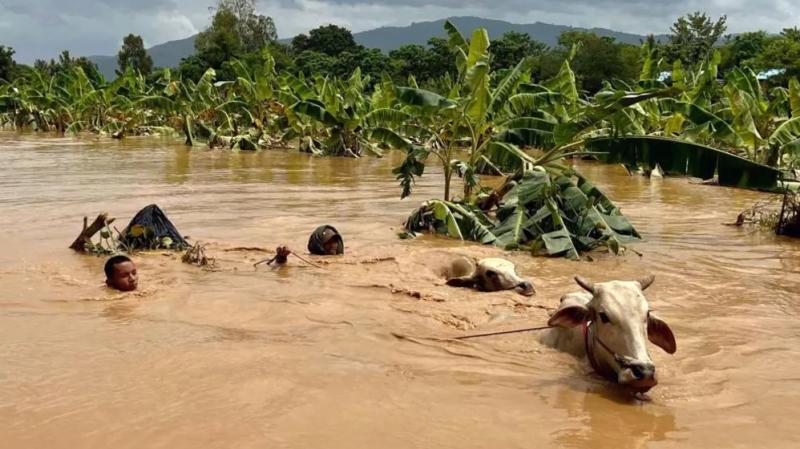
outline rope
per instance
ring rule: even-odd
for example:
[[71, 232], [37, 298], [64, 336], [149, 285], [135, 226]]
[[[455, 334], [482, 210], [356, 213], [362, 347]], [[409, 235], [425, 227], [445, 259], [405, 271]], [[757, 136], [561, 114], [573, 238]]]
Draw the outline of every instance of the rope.
[[324, 269], [324, 268], [302, 257], [297, 254], [293, 253], [290, 254], [293, 255], [302, 261], [312, 266], [320, 269]]
[[528, 328], [513, 330], [493, 332], [477, 334], [465, 335], [466, 336], [455, 337], [455, 339], [459, 340], [490, 336], [502, 335], [507, 334], [537, 331], [548, 329], [554, 326], [544, 326], [538, 327]]
[[[325, 268], [314, 263], [294, 253], [289, 254], [296, 257], [303, 262], [311, 266], [321, 269], [325, 269]], [[272, 264], [276, 260], [278, 256], [277, 255], [268, 259], [264, 259], [253, 264], [254, 267], [257, 267], [258, 265], [266, 263], [268, 265]]]

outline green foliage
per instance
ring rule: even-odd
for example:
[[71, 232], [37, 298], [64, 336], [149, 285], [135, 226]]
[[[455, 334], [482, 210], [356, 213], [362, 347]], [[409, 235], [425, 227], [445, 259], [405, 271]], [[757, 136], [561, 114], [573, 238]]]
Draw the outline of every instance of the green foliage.
[[334, 25], [326, 25], [311, 30], [308, 35], [299, 35], [294, 38], [292, 42], [292, 47], [295, 53], [300, 53], [306, 51], [311, 51], [323, 53], [329, 56], [337, 56], [346, 51], [352, 51], [359, 47], [353, 38], [352, 33], [345, 28]]
[[294, 62], [295, 66], [299, 72], [304, 74], [307, 76], [312, 76], [315, 74], [332, 73], [337, 62], [335, 58], [323, 53], [310, 50], [305, 50], [296, 56]]
[[728, 38], [725, 44], [721, 47], [722, 57], [721, 69], [727, 71], [737, 67], [753, 67], [758, 65], [756, 59], [763, 52], [769, 43], [770, 39], [768, 35], [765, 31], [758, 31], [754, 32], [745, 32]]
[[40, 60], [36, 60], [34, 64], [34, 69], [40, 73], [50, 76], [56, 76], [74, 72], [74, 68], [80, 68], [95, 87], [101, 85], [104, 80], [96, 65], [87, 58], [83, 57], [73, 58], [67, 50], [64, 50], [59, 56], [58, 60], [52, 60], [48, 61]]
[[787, 79], [794, 77], [800, 77], [800, 29], [796, 28], [789, 28], [783, 30], [779, 36], [769, 40], [765, 48], [752, 61], [753, 66], [761, 70], [780, 69], [785, 69], [785, 73], [778, 77], [773, 82], [781, 84], [785, 83]]
[[281, 65], [286, 66], [290, 60], [283, 49], [276, 44], [277, 36], [275, 25], [272, 18], [255, 14], [255, 0], [220, 0], [213, 10], [211, 27], [199, 33], [195, 42], [196, 53], [182, 61], [179, 70], [182, 77], [196, 81], [210, 68], [216, 71], [221, 80], [235, 80], [234, 74], [229, 66], [229, 62], [235, 59], [246, 60], [251, 59], [265, 48], [283, 57], [279, 58]]
[[153, 65], [152, 59], [145, 50], [142, 37], [130, 34], [123, 39], [123, 44], [118, 54], [118, 64], [120, 73], [124, 73], [129, 67], [137, 71], [146, 76], [152, 71]]
[[[258, 52], [265, 47], [277, 40], [277, 33], [273, 18], [262, 15], [256, 14], [255, 7], [255, 0], [219, 0], [216, 8], [217, 14], [222, 11], [226, 11], [233, 15], [236, 19], [236, 23], [233, 30], [238, 36], [241, 42], [242, 48], [245, 53], [249, 53]], [[214, 31], [222, 31], [218, 29]]]
[[494, 244], [504, 249], [524, 249], [534, 253], [578, 259], [579, 252], [604, 247], [615, 253], [620, 253], [624, 243], [639, 240], [640, 235], [612, 202], [587, 180], [571, 170], [551, 171], [540, 169], [527, 172], [517, 180], [509, 180], [507, 184], [492, 193], [500, 198], [496, 209], [490, 214], [468, 203], [430, 200], [411, 213], [405, 225], [410, 233], [431, 232], [462, 240], [470, 240], [485, 244]]
[[239, 21], [235, 13], [228, 9], [222, 8], [217, 11], [213, 17], [211, 26], [206, 30], [200, 33], [195, 42], [195, 46], [198, 58], [205, 63], [207, 67], [217, 69], [221, 68], [224, 63], [232, 59], [241, 55], [244, 51], [244, 46], [240, 34], [237, 32]]
[[[602, 37], [587, 31], [568, 31], [561, 34], [558, 47], [547, 50], [533, 52], [532, 76], [540, 82], [555, 78], [564, 67], [564, 61], [568, 62], [576, 78], [576, 89], [594, 93], [600, 90], [605, 82], [618, 80], [627, 83], [635, 81], [640, 75], [645, 58], [639, 48], [628, 44], [620, 43], [609, 37]], [[657, 70], [658, 61], [651, 61], [647, 71]], [[653, 39], [650, 57], [655, 59], [656, 47]]]
[[359, 68], [364, 76], [370, 77], [370, 81], [380, 79], [381, 74], [385, 72], [389, 66], [389, 57], [377, 49], [366, 49], [360, 45], [351, 51], [345, 51], [339, 54], [334, 60], [332, 67], [332, 72], [313, 72], [316, 73], [331, 73], [339, 77], [347, 77], [353, 72], [354, 68]]
[[534, 58], [542, 55], [547, 49], [546, 45], [531, 38], [529, 34], [511, 31], [504, 34], [498, 39], [492, 42], [492, 59], [491, 64], [493, 70], [509, 69], [515, 67], [522, 60], [528, 58]]
[[12, 81], [14, 77], [16, 70], [16, 63], [13, 58], [15, 51], [11, 48], [0, 45], [0, 80]]
[[668, 61], [680, 60], [684, 65], [691, 67], [706, 59], [714, 46], [724, 34], [727, 28], [725, 15], [714, 21], [706, 13], [694, 12], [678, 18], [670, 28], [671, 34], [669, 44], [664, 48]]

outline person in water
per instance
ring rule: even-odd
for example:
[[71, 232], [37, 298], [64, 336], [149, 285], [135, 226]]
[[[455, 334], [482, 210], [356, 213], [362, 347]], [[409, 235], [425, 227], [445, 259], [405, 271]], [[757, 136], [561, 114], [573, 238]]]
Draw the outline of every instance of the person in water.
[[106, 277], [106, 285], [110, 288], [125, 292], [133, 291], [137, 289], [138, 283], [138, 275], [136, 266], [131, 259], [123, 255], [117, 255], [108, 259], [105, 264], [104, 269]]
[[344, 245], [342, 237], [334, 227], [329, 225], [324, 225], [317, 228], [310, 236], [308, 244], [308, 249], [311, 254], [318, 255], [340, 255], [344, 254]]
[[[311, 254], [324, 256], [327, 255], [342, 255], [344, 252], [344, 245], [342, 237], [335, 228], [329, 225], [324, 225], [319, 227], [311, 234], [308, 244], [308, 249]], [[254, 267], [264, 263], [268, 265], [282, 265], [286, 264], [288, 260], [288, 256], [293, 254], [308, 264], [316, 266], [311, 262], [294, 253], [286, 246], [277, 246], [275, 256], [255, 263]]]

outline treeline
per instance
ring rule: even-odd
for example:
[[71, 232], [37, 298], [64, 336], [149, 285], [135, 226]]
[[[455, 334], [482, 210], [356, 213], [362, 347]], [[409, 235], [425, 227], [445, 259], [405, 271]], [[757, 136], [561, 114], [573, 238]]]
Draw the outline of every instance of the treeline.
[[[436, 91], [457, 73], [451, 47], [445, 38], [431, 38], [426, 45], [405, 45], [388, 53], [358, 45], [349, 29], [333, 25], [322, 26], [297, 36], [288, 44], [279, 43], [274, 20], [256, 13], [253, 0], [220, 0], [212, 15], [212, 24], [197, 37], [195, 54], [184, 59], [176, 69], [179, 76], [196, 81], [210, 68], [215, 69], [219, 80], [235, 80], [233, 61], [240, 61], [249, 66], [262, 64], [265, 50], [275, 62], [277, 71], [303, 75], [326, 74], [347, 78], [356, 66], [375, 83], [384, 73], [399, 82], [413, 82]], [[751, 68], [771, 85], [785, 85], [788, 79], [800, 75], [800, 29], [791, 27], [774, 36], [760, 31], [725, 36], [727, 29], [725, 16], [715, 20], [698, 11], [680, 18], [672, 25], [668, 42], [658, 42], [650, 35], [647, 58], [654, 60], [656, 71], [667, 73], [672, 70], [675, 61], [681, 61], [684, 68], [697, 67], [717, 48], [722, 56], [719, 68], [722, 75], [735, 68]], [[511, 70], [522, 57], [532, 58], [531, 75], [534, 82], [552, 78], [569, 57], [580, 90], [589, 95], [598, 92], [606, 81], [636, 82], [646, 58], [639, 46], [623, 43], [585, 31], [568, 31], [561, 35], [556, 46], [550, 47], [532, 39], [527, 33], [509, 32], [492, 41], [491, 68], [496, 71]], [[32, 68], [13, 62], [13, 49], [0, 45], [0, 79], [11, 81], [31, 70], [51, 75], [80, 65], [92, 81], [101, 84], [104, 80], [92, 62], [85, 58], [74, 58], [65, 50], [57, 60], [37, 61]], [[130, 67], [146, 76], [158, 77], [160, 69], [155, 69], [140, 37], [131, 34], [125, 37], [118, 55], [119, 74]]]

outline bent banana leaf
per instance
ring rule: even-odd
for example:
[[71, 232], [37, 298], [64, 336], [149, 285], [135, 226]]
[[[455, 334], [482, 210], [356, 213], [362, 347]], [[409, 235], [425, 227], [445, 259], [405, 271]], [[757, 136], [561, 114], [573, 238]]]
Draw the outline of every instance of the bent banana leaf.
[[425, 232], [431, 232], [444, 235], [461, 240], [470, 240], [485, 244], [495, 243], [496, 237], [490, 229], [493, 225], [491, 221], [480, 209], [461, 203], [437, 200], [429, 200], [411, 214], [405, 224], [406, 229], [412, 233]]
[[591, 151], [608, 153], [600, 159], [610, 163], [621, 163], [631, 167], [639, 167], [646, 170], [651, 170], [658, 164], [668, 175], [687, 175], [704, 179], [709, 179], [718, 174], [720, 185], [734, 187], [767, 190], [774, 190], [781, 175], [780, 170], [745, 159], [718, 149], [675, 139], [651, 136], [632, 136], [616, 138], [599, 138], [588, 141], [586, 147]]

